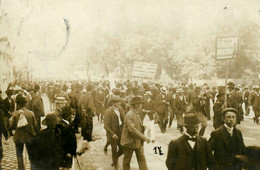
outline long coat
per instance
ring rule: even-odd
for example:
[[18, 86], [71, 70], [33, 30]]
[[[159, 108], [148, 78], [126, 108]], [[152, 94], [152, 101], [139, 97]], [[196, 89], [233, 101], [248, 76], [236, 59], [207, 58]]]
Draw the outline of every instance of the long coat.
[[61, 120], [56, 126], [60, 132], [61, 144], [62, 152], [63, 150], [62, 155], [63, 160], [61, 163], [61, 167], [70, 168], [71, 168], [72, 164], [72, 158], [67, 157], [66, 155], [69, 154], [72, 156], [74, 156], [76, 155], [77, 145], [76, 137], [74, 133], [72, 128], [63, 120]]
[[235, 166], [238, 170], [240, 167], [240, 163], [239, 161], [235, 159], [235, 155], [240, 155], [244, 154], [245, 150], [245, 146], [243, 140], [242, 134], [241, 131], [235, 128], [234, 127], [233, 134], [235, 138], [236, 139], [233, 140], [237, 142], [237, 146], [235, 150], [235, 153], [230, 151], [231, 145], [228, 140], [230, 135], [226, 128], [223, 125], [211, 133], [211, 136], [209, 140], [209, 145], [210, 143], [211, 148], [214, 152], [214, 155], [218, 164], [220, 168], [224, 170], [228, 166]]
[[213, 127], [216, 129], [223, 125], [224, 124], [222, 112], [222, 106], [223, 104], [218, 101], [214, 103], [213, 108], [214, 113], [213, 122]]
[[33, 157], [33, 162], [37, 169], [42, 170], [46, 170], [53, 169], [58, 170], [61, 162], [63, 158], [62, 157], [62, 152], [60, 136], [58, 129], [51, 129], [47, 128], [38, 132], [34, 138], [32, 143], [33, 149], [33, 154], [32, 159]]
[[32, 99], [29, 103], [29, 109], [34, 112], [36, 118], [37, 117], [41, 117], [45, 116], [43, 103], [42, 99], [39, 94], [34, 94], [33, 96], [32, 94]]
[[[104, 127], [106, 130], [108, 135], [111, 137], [115, 134], [119, 137], [121, 136], [122, 128], [120, 126], [119, 122], [118, 117], [113, 108], [111, 107], [109, 108], [105, 111], [104, 122]], [[120, 118], [123, 124], [124, 120], [125, 115], [123, 110], [120, 106], [119, 110], [120, 114]]]
[[143, 125], [139, 114], [137, 113], [132, 109], [126, 114], [126, 116], [125, 117], [122, 134], [121, 140], [120, 144], [125, 147], [136, 149], [140, 148], [143, 143], [147, 138], [143, 135], [145, 130]]
[[[169, 170], [191, 170], [193, 169], [192, 162], [192, 149], [187, 140], [187, 136], [186, 135], [182, 135], [182, 136], [175, 140], [173, 140], [169, 143], [168, 148], [168, 152], [166, 162], [166, 166], [167, 166]], [[196, 140], [196, 143], [194, 147], [195, 148], [196, 158], [196, 166], [198, 170], [205, 170], [208, 168], [213, 170], [217, 170], [219, 168], [218, 167], [214, 158], [212, 154], [212, 151], [206, 139], [202, 137], [198, 136]]]

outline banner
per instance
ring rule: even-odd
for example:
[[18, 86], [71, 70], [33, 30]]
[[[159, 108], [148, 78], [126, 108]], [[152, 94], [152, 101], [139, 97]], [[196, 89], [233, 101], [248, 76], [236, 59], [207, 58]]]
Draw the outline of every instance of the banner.
[[156, 74], [158, 64], [149, 63], [143, 62], [134, 62], [134, 64], [132, 74], [133, 77], [145, 78], [154, 79]]
[[234, 59], [238, 54], [239, 42], [239, 38], [237, 37], [217, 37], [216, 40], [216, 60], [230, 59]]

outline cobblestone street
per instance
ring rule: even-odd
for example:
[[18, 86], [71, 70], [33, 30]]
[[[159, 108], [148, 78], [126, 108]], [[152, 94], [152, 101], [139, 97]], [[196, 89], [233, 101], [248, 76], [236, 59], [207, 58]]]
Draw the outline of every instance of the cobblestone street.
[[[97, 118], [94, 116], [94, 124], [93, 135], [96, 140], [97, 141], [89, 142], [89, 149], [85, 153], [80, 156], [77, 156], [78, 162], [74, 157], [72, 169], [79, 170], [79, 164], [82, 170], [112, 170], [111, 164], [112, 162], [111, 153], [111, 149], [109, 145], [108, 149], [107, 154], [104, 153], [103, 148], [106, 142], [106, 133], [102, 123], [98, 122]], [[149, 170], [154, 170], [158, 169], [162, 170], [166, 170], [165, 162], [167, 154], [168, 146], [169, 142], [173, 139], [175, 139], [182, 134], [177, 130], [176, 120], [174, 120], [172, 127], [168, 129], [165, 134], [162, 134], [159, 129], [158, 125], [155, 125], [156, 137], [156, 142], [148, 144], [145, 143], [144, 146], [146, 158]], [[260, 136], [260, 125], [254, 124], [252, 117], [245, 117], [245, 120], [241, 122], [241, 124], [236, 126], [243, 132], [244, 141], [246, 146], [250, 146], [254, 145], [259, 146]], [[2, 163], [2, 169], [5, 170], [17, 169], [17, 163], [13, 138], [10, 138], [7, 144], [3, 144], [4, 153], [4, 157]], [[212, 121], [208, 121], [208, 125], [204, 136], [208, 139], [210, 136], [210, 134], [214, 129], [212, 125]], [[133, 155], [131, 165], [131, 170], [139, 170], [135, 155]], [[50, 113], [48, 100], [46, 96], [43, 96], [43, 101], [44, 99], [46, 114]], [[161, 148], [163, 155], [155, 154], [153, 149], [158, 146]], [[27, 154], [23, 154], [25, 155], [25, 161], [26, 169], [29, 169], [30, 167]], [[77, 133], [78, 148], [82, 142], [82, 137]], [[123, 155], [119, 159], [119, 169], [122, 169], [122, 165]]]

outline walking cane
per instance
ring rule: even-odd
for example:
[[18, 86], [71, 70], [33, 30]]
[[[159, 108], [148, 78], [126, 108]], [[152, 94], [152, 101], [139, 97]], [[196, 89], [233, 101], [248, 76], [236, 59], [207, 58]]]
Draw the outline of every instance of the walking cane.
[[79, 170], [81, 170], [81, 167], [77, 158], [77, 154], [75, 157], [79, 168]]

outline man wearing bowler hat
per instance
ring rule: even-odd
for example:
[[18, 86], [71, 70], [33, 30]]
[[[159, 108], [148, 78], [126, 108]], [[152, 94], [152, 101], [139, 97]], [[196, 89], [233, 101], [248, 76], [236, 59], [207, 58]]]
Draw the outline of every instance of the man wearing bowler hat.
[[223, 125], [211, 133], [211, 136], [209, 140], [209, 143], [214, 153], [214, 156], [221, 170], [240, 170], [242, 169], [241, 162], [234, 156], [239, 155], [243, 155], [245, 152], [245, 147], [241, 131], [236, 128], [236, 120], [237, 110], [233, 108], [227, 108], [222, 111], [223, 115], [224, 123], [224, 125]]
[[223, 125], [224, 123], [222, 113], [222, 111], [225, 107], [224, 103], [225, 97], [225, 87], [223, 88], [224, 87], [219, 87], [219, 91], [217, 95], [217, 101], [214, 103], [213, 108], [214, 115], [213, 120], [213, 127], [216, 129]]
[[54, 170], [58, 170], [60, 165], [62, 153], [60, 137], [59, 138], [60, 134], [56, 127], [58, 120], [57, 116], [55, 113], [51, 113], [46, 116], [46, 117], [42, 122], [42, 124], [47, 126], [47, 128], [37, 133], [32, 143], [33, 149], [33, 162], [37, 169], [43, 170], [47, 170], [51, 169]]
[[143, 102], [141, 98], [141, 97], [136, 96], [138, 97], [134, 97], [131, 101], [132, 109], [126, 114], [124, 122], [121, 140], [121, 142], [120, 142], [123, 147], [124, 152], [123, 165], [123, 170], [130, 170], [130, 164], [133, 153], [134, 152], [135, 152], [140, 170], [146, 170], [148, 169], [145, 157], [144, 152], [143, 142], [145, 141], [150, 144], [150, 139], [144, 135], [144, 130], [145, 130], [141, 120], [140, 115], [142, 111], [142, 106]]
[[191, 110], [185, 114], [183, 121], [180, 121], [180, 124], [184, 126], [185, 130], [183, 135], [177, 139], [170, 142], [168, 146], [168, 152], [166, 161], [166, 165], [169, 170], [204, 170], [208, 169], [217, 170], [218, 167], [214, 158], [212, 154], [212, 151], [206, 139], [198, 135], [199, 124], [201, 123], [194, 110]]
[[[237, 110], [239, 109], [239, 105], [237, 99], [237, 95], [235, 91], [235, 84], [232, 82], [230, 82], [226, 85], [228, 85], [228, 93], [227, 91], [228, 95], [227, 102], [227, 107], [233, 108]], [[240, 124], [240, 120], [238, 114], [238, 112], [236, 112], [236, 119], [237, 117], [236, 123], [239, 124]]]

